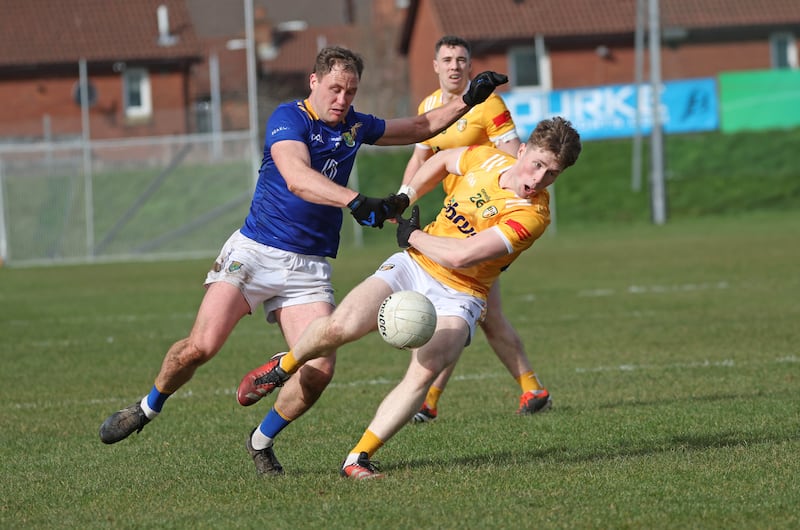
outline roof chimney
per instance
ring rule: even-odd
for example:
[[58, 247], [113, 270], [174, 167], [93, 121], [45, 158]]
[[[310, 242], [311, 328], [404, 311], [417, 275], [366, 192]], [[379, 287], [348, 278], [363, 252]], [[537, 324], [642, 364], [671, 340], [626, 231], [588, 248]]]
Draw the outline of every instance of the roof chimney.
[[169, 20], [168, 9], [166, 5], [163, 4], [158, 6], [157, 10], [158, 36], [158, 42], [159, 46], [173, 46], [177, 41], [177, 37], [170, 34], [169, 27]]

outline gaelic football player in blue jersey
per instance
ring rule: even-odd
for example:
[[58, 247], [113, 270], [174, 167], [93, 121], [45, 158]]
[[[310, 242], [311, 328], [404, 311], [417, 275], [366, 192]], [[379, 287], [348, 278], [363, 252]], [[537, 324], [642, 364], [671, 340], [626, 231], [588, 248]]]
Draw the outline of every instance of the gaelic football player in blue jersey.
[[[250, 209], [242, 227], [228, 238], [205, 280], [206, 291], [189, 336], [173, 344], [167, 352], [151, 391], [142, 399], [108, 417], [99, 429], [102, 442], [112, 445], [141, 430], [160, 413], [167, 398], [192, 378], [197, 368], [215, 357], [241, 318], [263, 306], [267, 320], [278, 324], [290, 349], [312, 319], [332, 313], [334, 306], [329, 259], [337, 255], [343, 208], [347, 207], [356, 220], [364, 226], [381, 227], [386, 220], [400, 214], [409, 203], [404, 195], [368, 198], [345, 186], [361, 144], [398, 145], [417, 143], [445, 129], [473, 106], [483, 102], [506, 77], [492, 72], [480, 73], [478, 81], [460, 100], [418, 116], [387, 120], [354, 111], [353, 105], [364, 64], [359, 55], [340, 47], [327, 47], [320, 51], [309, 79], [309, 97], [279, 106], [267, 122], [264, 155]], [[274, 436], [313, 405], [333, 376], [335, 355], [310, 362], [286, 387], [261, 425], [247, 438], [247, 447], [260, 474], [283, 474], [283, 470], [272, 450]]]

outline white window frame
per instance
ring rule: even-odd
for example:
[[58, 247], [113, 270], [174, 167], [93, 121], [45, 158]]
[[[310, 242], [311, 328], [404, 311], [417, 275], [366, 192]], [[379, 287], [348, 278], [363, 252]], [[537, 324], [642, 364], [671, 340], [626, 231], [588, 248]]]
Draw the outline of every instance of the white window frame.
[[[125, 116], [129, 118], [139, 118], [150, 117], [152, 114], [152, 102], [150, 80], [148, 71], [143, 68], [128, 68], [122, 73], [123, 83], [123, 99]], [[134, 89], [138, 90], [140, 97], [140, 101], [138, 105], [132, 104], [130, 100], [131, 93]]]
[[[789, 68], [794, 69], [798, 69], [798, 55], [795, 37], [792, 33], [782, 32], [770, 34], [770, 58], [772, 68], [777, 69]], [[779, 61], [785, 57], [787, 64], [780, 64]]]
[[535, 56], [535, 61], [537, 65], [539, 85], [523, 85], [519, 84], [519, 78], [515, 56], [519, 54], [530, 54], [531, 50], [530, 46], [510, 48], [508, 61], [510, 66], [511, 79], [513, 88], [525, 90], [535, 90], [548, 91], [552, 90], [552, 76], [550, 58], [544, 42], [543, 36], [537, 35], [534, 41], [533, 51]]

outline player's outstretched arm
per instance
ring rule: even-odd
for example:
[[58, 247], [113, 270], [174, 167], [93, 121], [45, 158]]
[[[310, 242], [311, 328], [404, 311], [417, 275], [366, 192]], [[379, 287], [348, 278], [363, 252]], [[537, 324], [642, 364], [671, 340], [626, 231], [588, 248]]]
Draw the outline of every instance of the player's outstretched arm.
[[509, 81], [507, 76], [494, 72], [482, 72], [471, 81], [470, 86], [462, 98], [457, 98], [444, 105], [417, 116], [387, 120], [384, 134], [376, 143], [380, 145], [405, 145], [423, 141], [439, 133], [457, 120], [474, 106], [486, 100], [496, 87]]

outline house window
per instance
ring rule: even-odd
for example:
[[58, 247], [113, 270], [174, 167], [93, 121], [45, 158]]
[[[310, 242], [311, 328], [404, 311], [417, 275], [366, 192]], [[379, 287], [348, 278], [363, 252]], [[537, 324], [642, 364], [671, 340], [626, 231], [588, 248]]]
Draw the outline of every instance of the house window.
[[123, 93], [125, 116], [129, 118], [134, 118], [149, 117], [152, 112], [152, 106], [149, 76], [147, 70], [140, 68], [128, 68], [123, 73]]
[[537, 36], [534, 42], [529, 46], [511, 48], [509, 59], [511, 74], [511, 82], [514, 87], [551, 90], [551, 83], [549, 57], [545, 48], [544, 40], [541, 36]]
[[770, 36], [771, 60], [772, 67], [776, 69], [793, 69], [798, 68], [798, 57], [797, 48], [794, 36], [789, 33], [777, 33]]

